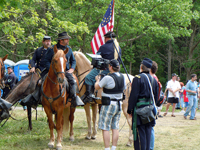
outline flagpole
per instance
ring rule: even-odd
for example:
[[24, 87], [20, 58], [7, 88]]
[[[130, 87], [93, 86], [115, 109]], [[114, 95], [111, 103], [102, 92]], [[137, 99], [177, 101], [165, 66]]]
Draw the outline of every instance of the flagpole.
[[[113, 0], [112, 12], [112, 16], [110, 17], [113, 17], [113, 18], [110, 19], [114, 19], [114, 17], [114, 13], [113, 15], [114, 11], [114, 4], [115, 0]], [[112, 24], [114, 21], [115, 20], [111, 21], [111, 28], [112, 26], [112, 25], [115, 26]], [[112, 27], [112, 29], [113, 29], [113, 28]], [[110, 30], [111, 32], [111, 29]]]
[[119, 53], [117, 48], [112, 37], [112, 32], [110, 35], [116, 50], [118, 54], [118, 56], [120, 60], [125, 71], [130, 82], [131, 84], [130, 76], [129, 78], [128, 73], [124, 64]]
[[[128, 73], [124, 64], [119, 53], [117, 48], [116, 47], [116, 46], [112, 37], [112, 32], [110, 35], [116, 50], [118, 54], [120, 60], [125, 71], [130, 82], [131, 84], [130, 76], [129, 78]], [[114, 4], [115, 0], [113, 0], [113, 5], [112, 12], [112, 16], [114, 16], [114, 13], [113, 15], [114, 11]], [[112, 25], [112, 20], [111, 22], [111, 27]]]

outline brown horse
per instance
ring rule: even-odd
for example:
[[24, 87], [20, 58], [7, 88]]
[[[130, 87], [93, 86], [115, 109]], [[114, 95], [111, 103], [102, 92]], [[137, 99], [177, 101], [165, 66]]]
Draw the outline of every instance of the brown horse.
[[[6, 55], [2, 58], [0, 58], [0, 88], [4, 88], [4, 86], [3, 82], [2, 82], [4, 77], [5, 71], [4, 61], [7, 59], [8, 55], [9, 54]], [[1, 89], [0, 91], [0, 97], [1, 95]]]
[[[31, 73], [27, 75], [22, 78], [17, 84], [18, 85], [15, 85], [13, 89], [10, 91], [5, 100], [9, 102], [13, 105], [21, 99], [25, 98], [28, 95], [34, 92], [37, 82], [39, 79], [40, 78], [38, 74], [36, 73]], [[29, 124], [29, 129], [32, 130], [32, 123], [31, 118], [32, 116], [31, 111], [31, 107], [29, 106], [27, 106], [27, 111], [28, 109], [27, 113]]]
[[[79, 88], [80, 90], [80, 96], [81, 96], [85, 93], [86, 89], [87, 88], [83, 85], [85, 77], [90, 71], [92, 68], [91, 63], [83, 53], [75, 51], [74, 54], [76, 61], [76, 68], [77, 74], [80, 84]], [[90, 109], [90, 105], [88, 102], [84, 107], [86, 114], [87, 121], [88, 127], [88, 134], [86, 135], [86, 139], [94, 139], [96, 138], [97, 130], [97, 125], [96, 127], [97, 119], [97, 113], [98, 105], [96, 104], [91, 104], [92, 108], [92, 115], [93, 125], [93, 129], [92, 131], [91, 118]], [[126, 74], [123, 74], [125, 78], [127, 86], [126, 85], [126, 90], [124, 91], [126, 96], [126, 98], [123, 102], [122, 109], [125, 116], [128, 122], [130, 128], [129, 129], [129, 137], [128, 141], [127, 146], [131, 146], [133, 142], [133, 137], [131, 128], [132, 124], [132, 119], [128, 116], [127, 111], [128, 105], [128, 101], [130, 94], [131, 89], [131, 85]], [[97, 94], [98, 97], [101, 97], [101, 90], [99, 90]], [[101, 104], [101, 100], [97, 100], [95, 101], [99, 104]], [[129, 75], [130, 79], [132, 80], [134, 77], [131, 75]]]
[[[62, 147], [61, 142], [62, 138], [63, 126], [64, 122], [63, 117], [64, 108], [69, 106], [72, 104], [68, 101], [66, 105], [66, 99], [68, 95], [66, 91], [66, 87], [65, 82], [66, 82], [65, 73], [66, 64], [67, 60], [65, 56], [65, 55], [68, 51], [68, 47], [65, 51], [61, 50], [58, 50], [56, 44], [54, 47], [54, 55], [51, 62], [50, 68], [48, 74], [46, 78], [42, 84], [42, 97], [41, 95], [42, 100], [42, 104], [48, 118], [50, 133], [50, 141], [48, 144], [48, 146], [53, 149], [55, 140], [53, 130], [55, 126], [57, 133], [57, 142], [56, 149], [61, 149]], [[55, 114], [55, 116], [56, 124], [54, 124], [53, 118], [53, 114]]]

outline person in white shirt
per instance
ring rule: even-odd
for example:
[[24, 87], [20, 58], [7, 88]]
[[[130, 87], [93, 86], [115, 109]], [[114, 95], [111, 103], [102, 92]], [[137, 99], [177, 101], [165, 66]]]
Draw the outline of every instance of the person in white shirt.
[[174, 73], [172, 74], [172, 78], [169, 82], [168, 80], [167, 86], [168, 94], [168, 102], [166, 108], [166, 113], [165, 111], [164, 116], [166, 116], [168, 112], [169, 107], [172, 103], [173, 104], [172, 111], [172, 115], [170, 116], [175, 117], [174, 113], [175, 109], [176, 103], [178, 103], [179, 99], [179, 92], [181, 88], [180, 83], [177, 81], [176, 80], [177, 76], [176, 73]]

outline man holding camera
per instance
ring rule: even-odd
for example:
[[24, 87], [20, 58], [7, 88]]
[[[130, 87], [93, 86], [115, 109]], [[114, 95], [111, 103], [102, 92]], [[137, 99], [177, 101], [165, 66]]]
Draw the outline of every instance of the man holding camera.
[[[154, 97], [156, 104], [158, 97], [158, 84], [157, 82], [149, 73], [152, 66], [152, 60], [148, 58], [143, 58], [145, 59], [141, 62], [140, 69], [140, 74], [135, 76], [132, 83], [132, 88], [128, 103], [128, 108], [127, 112], [131, 117], [132, 115], [132, 126], [134, 138], [134, 149], [137, 150], [149, 150], [150, 148], [150, 143], [152, 127], [155, 125], [155, 120], [153, 120], [147, 123], [148, 122], [143, 123], [139, 115], [137, 115], [136, 110], [138, 110], [147, 106], [153, 103], [152, 98], [151, 88], [149, 84], [150, 81], [150, 85], [151, 84]], [[154, 114], [156, 113], [155, 111]]]
[[[118, 43], [115, 38], [116, 36], [114, 32], [110, 31], [104, 35], [105, 39], [105, 44], [100, 47], [97, 53], [97, 54], [101, 55], [103, 59], [111, 60], [114, 59], [118, 59], [119, 57], [117, 52], [118, 51], [121, 56], [121, 48], [120, 48]], [[95, 97], [93, 93], [93, 87], [95, 83], [95, 77], [99, 74], [100, 70], [96, 68], [93, 68], [90, 72], [85, 78], [86, 91], [82, 98], [82, 101], [83, 99], [84, 103], [91, 102]], [[103, 70], [102, 73], [103, 74], [107, 75], [109, 73], [109, 69], [105, 69], [107, 70]], [[114, 39], [114, 43], [113, 44], [113, 40], [110, 38], [112, 37]], [[114, 45], [115, 42], [115, 44], [117, 48], [117, 51], [116, 49]]]
[[99, 121], [98, 125], [99, 127], [102, 131], [105, 149], [106, 150], [110, 150], [110, 132], [109, 134], [110, 127], [112, 130], [112, 148], [111, 150], [115, 150], [116, 148], [119, 135], [118, 128], [119, 130], [119, 122], [121, 114], [122, 102], [121, 102], [123, 98], [123, 91], [125, 88], [125, 81], [124, 76], [120, 73], [119, 72], [120, 68], [118, 60], [112, 59], [109, 64], [109, 70], [111, 74], [104, 76], [100, 82], [100, 76], [96, 76], [95, 90], [97, 90], [101, 88], [103, 88], [102, 97], [102, 106], [100, 112]]

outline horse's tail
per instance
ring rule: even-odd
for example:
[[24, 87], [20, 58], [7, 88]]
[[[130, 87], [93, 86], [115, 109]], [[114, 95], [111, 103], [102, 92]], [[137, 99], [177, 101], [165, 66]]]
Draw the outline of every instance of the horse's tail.
[[69, 119], [70, 111], [70, 107], [66, 107], [68, 108], [64, 108], [63, 117], [64, 118], [63, 131], [64, 134], [69, 131]]

